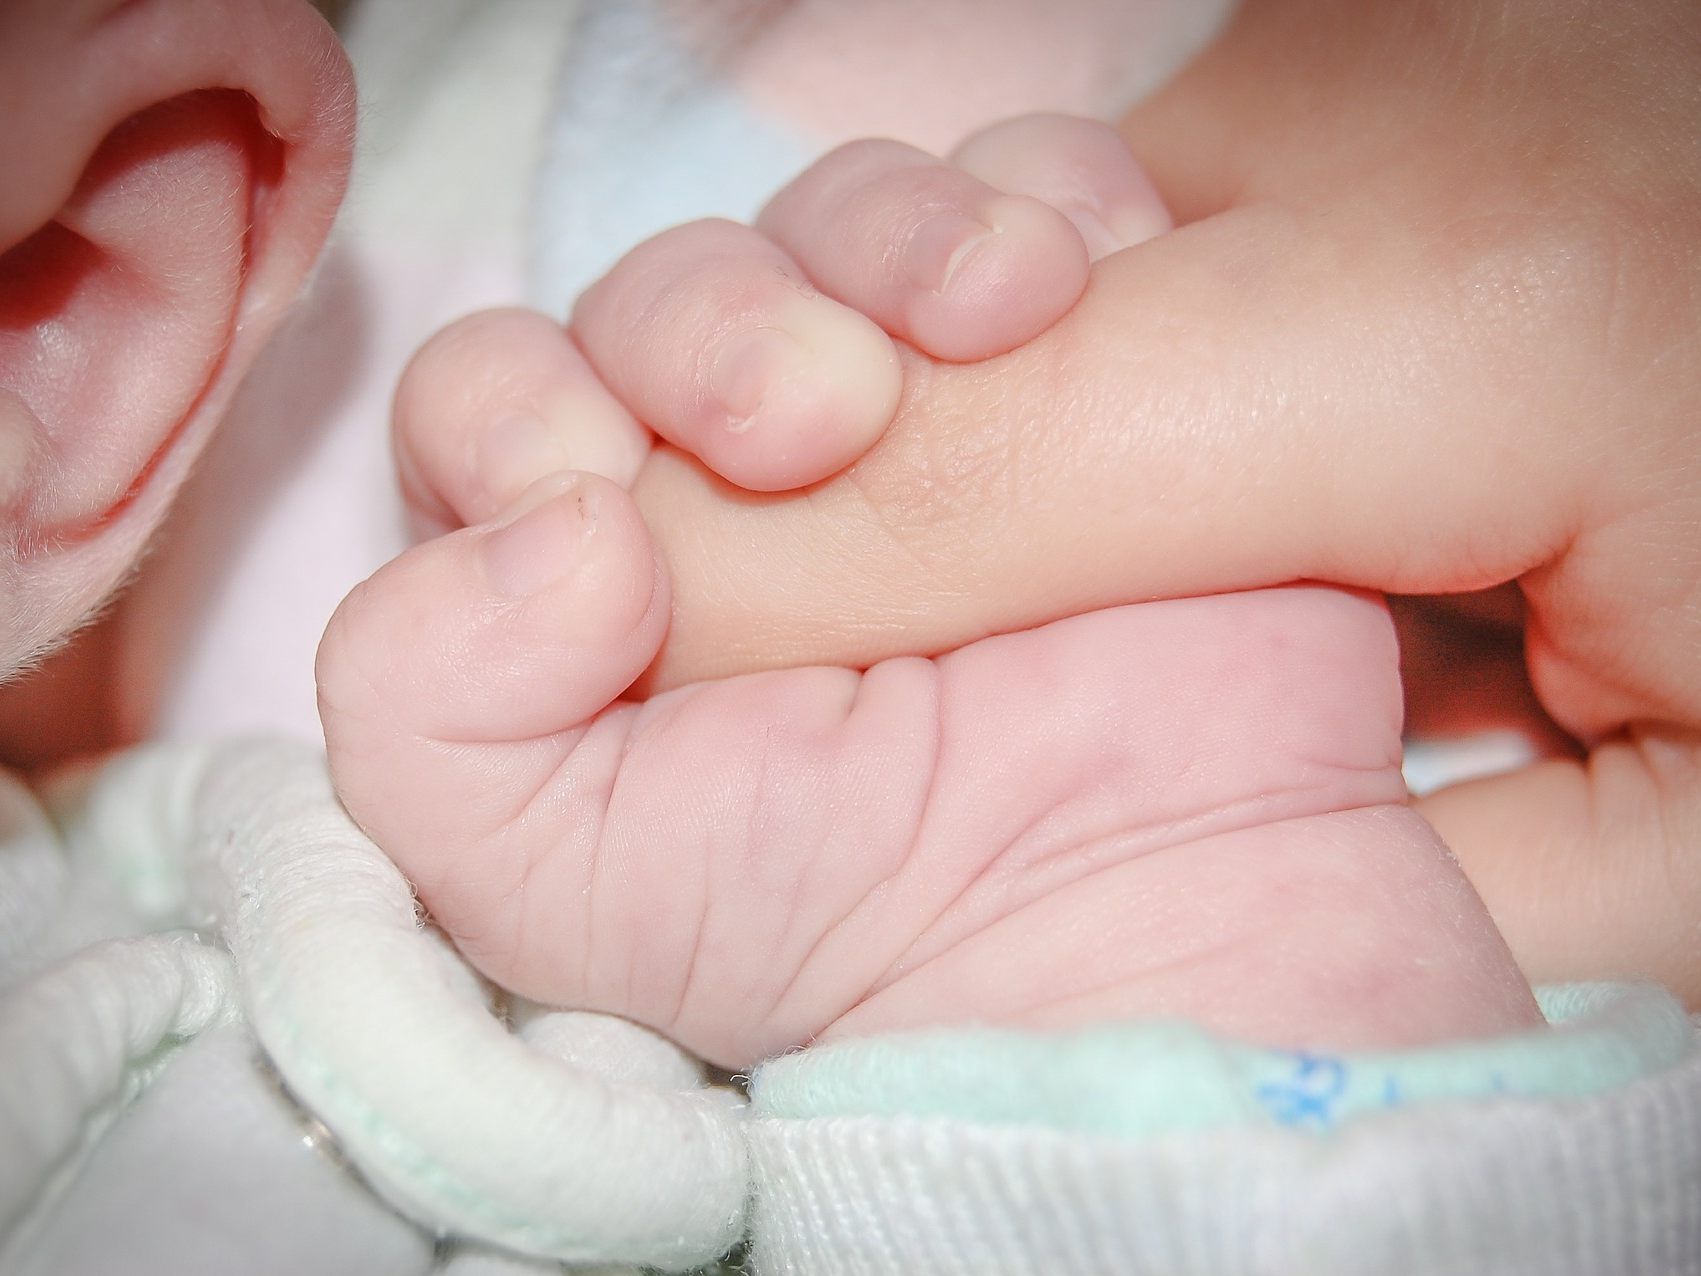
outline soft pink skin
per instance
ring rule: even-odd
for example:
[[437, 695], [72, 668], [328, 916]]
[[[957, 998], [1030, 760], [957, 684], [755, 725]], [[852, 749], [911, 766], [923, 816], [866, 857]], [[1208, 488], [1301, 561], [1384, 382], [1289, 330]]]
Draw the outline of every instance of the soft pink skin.
[[585, 476], [539, 485], [518, 521], [456, 533], [412, 550], [350, 596], [320, 652], [321, 703], [336, 781], [350, 810], [416, 882], [424, 901], [473, 962], [502, 985], [546, 1002], [611, 1011], [657, 1027], [716, 1063], [735, 1068], [818, 1037], [972, 1021], [1054, 1029], [1120, 1017], [1176, 1015], [1271, 1045], [1389, 1046], [1488, 1033], [1538, 1022], [1528, 990], [1479, 902], [1428, 825], [1403, 806], [1395, 642], [1384, 609], [1363, 596], [1309, 587], [1119, 608], [973, 644], [937, 660], [895, 659], [866, 672], [807, 668], [734, 678], [604, 708], [650, 659], [665, 633], [668, 589], [635, 506], [613, 484]]
[[637, 246], [576, 301], [567, 333], [549, 316], [514, 310], [484, 312], [452, 325], [425, 345], [403, 378], [396, 405], [397, 452], [410, 503], [434, 526], [488, 519], [536, 478], [564, 469], [589, 470], [629, 486], [643, 469], [654, 434], [744, 491], [781, 492], [825, 480], [862, 456], [878, 441], [901, 407], [902, 357], [912, 371], [929, 360], [985, 360], [1022, 346], [1058, 321], [1082, 295], [1091, 261], [1155, 236], [1170, 226], [1162, 202], [1127, 149], [1104, 123], [1045, 115], [1004, 122], [974, 135], [946, 161], [892, 141], [859, 141], [837, 148], [777, 193], [754, 228], [714, 219], [678, 226]]
[[846, 144], [819, 160], [774, 197], [758, 219], [758, 228], [805, 264], [819, 289], [867, 314], [889, 332], [944, 360], [976, 360], [1007, 351], [1039, 334], [1072, 306], [1085, 287], [1089, 260], [1086, 246], [1063, 214], [1033, 196], [999, 191], [958, 163], [947, 163], [893, 140], [864, 140]]
[[[637, 247], [575, 303], [572, 324], [579, 346], [592, 369], [622, 405], [668, 440], [706, 457], [718, 472], [749, 490], [793, 488], [833, 473], [867, 450], [894, 416], [901, 383], [896, 354], [888, 337], [864, 315], [814, 291], [798, 263], [750, 227], [723, 220], [707, 220], [666, 231]], [[1058, 315], [1075, 299], [1073, 294], [1057, 307]]]

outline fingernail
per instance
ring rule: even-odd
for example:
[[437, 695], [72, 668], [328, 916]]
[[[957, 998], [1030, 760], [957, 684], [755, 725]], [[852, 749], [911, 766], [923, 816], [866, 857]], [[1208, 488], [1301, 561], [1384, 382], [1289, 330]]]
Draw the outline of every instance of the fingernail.
[[520, 410], [499, 419], [486, 430], [478, 442], [476, 462], [480, 478], [493, 501], [500, 505], [512, 500], [540, 478], [560, 471], [572, 464], [565, 441], [536, 411]]
[[912, 235], [906, 249], [905, 268], [909, 278], [917, 287], [937, 293], [943, 293], [962, 264], [986, 240], [998, 232], [995, 227], [960, 213], [952, 212], [937, 215], [921, 223]]
[[771, 387], [796, 369], [805, 352], [799, 342], [781, 327], [764, 325], [735, 335], [724, 342], [716, 357], [710, 373], [710, 390], [729, 417], [729, 429], [736, 433], [748, 428]]
[[1152, 200], [1139, 202], [1128, 206], [1109, 210], [1106, 215], [1106, 223], [1121, 248], [1126, 248], [1144, 242], [1173, 229], [1173, 220], [1168, 211], [1154, 196]]
[[1089, 260], [1096, 261], [1128, 246], [1094, 209], [1079, 207], [1062, 209], [1080, 234], [1088, 250]]
[[510, 598], [528, 597], [563, 582], [576, 566], [582, 553], [582, 542], [594, 533], [597, 519], [596, 495], [578, 476], [555, 476], [531, 485], [496, 527], [485, 533], [479, 547], [485, 576], [497, 593]]
[[1082, 235], [1093, 261], [1146, 241], [1173, 229], [1173, 219], [1150, 181], [1140, 175], [1121, 185], [1114, 196], [1100, 204], [1075, 206], [1063, 209]]

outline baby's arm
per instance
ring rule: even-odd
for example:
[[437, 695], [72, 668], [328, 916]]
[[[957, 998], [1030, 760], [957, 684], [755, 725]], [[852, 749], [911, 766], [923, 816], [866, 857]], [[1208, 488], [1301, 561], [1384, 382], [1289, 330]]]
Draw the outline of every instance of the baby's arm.
[[864, 673], [813, 667], [685, 687], [640, 704], [610, 703], [652, 659], [668, 626], [668, 580], [631, 498], [604, 479], [569, 475], [540, 484], [500, 520], [430, 541], [393, 562], [344, 602], [320, 651], [321, 704], [335, 778], [350, 812], [415, 881], [423, 901], [471, 959], [501, 984], [548, 1003], [612, 1011], [658, 1028], [715, 1062], [738, 1068], [818, 1037], [970, 1022], [1049, 1028], [1145, 1016], [1184, 1017], [1261, 1044], [1342, 1048], [1397, 1045], [1498, 1032], [1536, 1021], [1529, 993], [1485, 913], [1432, 831], [1402, 804], [1395, 651], [1385, 611], [1367, 598], [1312, 587], [1121, 608], [975, 644], [935, 661], [896, 659]]

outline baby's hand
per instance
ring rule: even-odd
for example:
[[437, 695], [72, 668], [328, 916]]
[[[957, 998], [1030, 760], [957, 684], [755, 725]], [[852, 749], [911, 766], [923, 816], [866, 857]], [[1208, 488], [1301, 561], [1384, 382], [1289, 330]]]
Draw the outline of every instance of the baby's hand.
[[[1069, 311], [1087, 284], [1089, 261], [1167, 230], [1169, 216], [1125, 146], [1105, 124], [1059, 116], [1031, 116], [998, 125], [971, 138], [946, 163], [895, 141], [863, 141], [836, 149], [779, 193], [752, 228], [722, 220], [691, 222], [638, 246], [578, 300], [567, 332], [542, 315], [517, 310], [487, 312], [452, 325], [426, 345], [409, 369], [397, 397], [396, 434], [404, 485], [415, 509], [440, 529], [490, 517], [535, 479], [566, 468], [599, 473], [630, 487], [650, 462], [705, 468], [748, 492], [781, 492], [824, 480], [865, 454], [935, 363], [983, 361], [1025, 344]], [[720, 484], [719, 495], [736, 503], [741, 494]], [[653, 431], [667, 444], [652, 458]]]
[[1432, 831], [1402, 803], [1396, 653], [1386, 612], [1369, 598], [1315, 587], [1118, 608], [976, 643], [937, 660], [895, 659], [866, 672], [818, 668], [752, 674], [610, 705], [655, 655], [669, 624], [669, 583], [632, 499], [608, 480], [578, 474], [542, 481], [499, 520], [418, 545], [357, 589], [336, 614], [320, 652], [321, 707], [334, 776], [349, 811], [416, 883], [421, 899], [474, 963], [501, 984], [544, 1002], [611, 1011], [656, 1027], [717, 1063], [736, 1068], [818, 1036], [969, 1022], [1060, 1028], [1119, 1017], [1180, 1016], [1275, 1046], [1385, 1046], [1487, 1033], [1535, 1022], [1534, 1003], [1487, 916]]
[[[1128, 122], [1183, 227], [1099, 262], [1079, 303], [1028, 343], [984, 365], [908, 358], [898, 416], [856, 464], [800, 495], [738, 492], [671, 447], [622, 453], [627, 478], [678, 581], [673, 628], [647, 687], [784, 664], [873, 663], [1121, 603], [1312, 579], [1406, 594], [1455, 594], [1515, 582], [1524, 613], [1491, 643], [1514, 724], [1539, 711], [1569, 752], [1425, 798], [1423, 808], [1462, 857], [1529, 972], [1545, 981], [1652, 974], [1701, 1006], [1695, 919], [1701, 906], [1701, 677], [1697, 673], [1701, 433], [1695, 429], [1701, 345], [1701, 130], [1696, 127], [1700, 11], [1688, 0], [1645, 0], [1612, 27], [1571, 22], [1544, 0], [1517, 3], [1487, 27], [1459, 0], [1414, 26], [1401, 7], [1281, 1], [1243, 6], [1224, 38]], [[448, 522], [490, 513], [461, 458], [514, 390], [448, 395], [423, 362], [399, 418], [413, 437], [415, 489], [432, 494]]]

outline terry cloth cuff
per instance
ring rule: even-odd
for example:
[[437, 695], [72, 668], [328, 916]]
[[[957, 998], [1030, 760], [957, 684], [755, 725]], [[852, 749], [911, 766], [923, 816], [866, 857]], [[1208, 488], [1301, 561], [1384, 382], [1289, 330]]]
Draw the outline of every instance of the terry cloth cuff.
[[850, 1276], [901, 1271], [960, 1276], [1053, 1272], [1183, 1276], [1434, 1276], [1482, 1273], [1553, 1276], [1698, 1276], [1701, 1272], [1701, 1059], [1696, 1026], [1671, 997], [1653, 987], [1597, 985], [1550, 989], [1539, 995], [1550, 1030], [1425, 1050], [1339, 1056], [1250, 1049], [1181, 1024], [1131, 1024], [1059, 1036], [983, 1031], [925, 1033], [824, 1046], [767, 1063], [755, 1074], [746, 1133], [755, 1188], [751, 1220], [752, 1272]]
[[1678, 1002], [1660, 987], [1637, 984], [1587, 984], [1545, 988], [1536, 994], [1549, 1027], [1500, 1037], [1411, 1050], [1352, 1053], [1276, 1050], [1243, 1045], [1184, 1022], [1152, 1021], [1105, 1025], [1058, 1035], [988, 1029], [921, 1032], [830, 1044], [770, 1061], [756, 1071], [751, 1088], [756, 1114], [785, 1119], [860, 1116], [937, 1117], [1131, 1138], [1257, 1124], [1323, 1133], [1357, 1117], [1427, 1102], [1507, 1096], [1534, 1098], [1574, 1097], [1612, 1089], [1676, 1065], [1695, 1048], [1696, 1029]]

